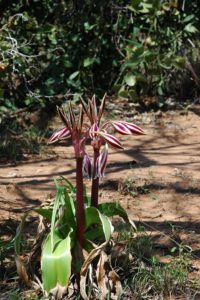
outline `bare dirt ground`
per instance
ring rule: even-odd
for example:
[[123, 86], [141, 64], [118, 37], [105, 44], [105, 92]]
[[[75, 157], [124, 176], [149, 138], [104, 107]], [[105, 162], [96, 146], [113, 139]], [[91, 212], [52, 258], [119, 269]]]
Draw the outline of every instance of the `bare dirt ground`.
[[[197, 106], [194, 112], [174, 111], [137, 114], [127, 117], [127, 120], [139, 123], [141, 127], [145, 129], [146, 136], [118, 136], [126, 149], [120, 152], [110, 149], [109, 161], [105, 178], [101, 182], [100, 201], [119, 201], [128, 212], [131, 219], [135, 221], [136, 225], [143, 224], [153, 234], [163, 233], [167, 235], [169, 231], [178, 232], [179, 241], [192, 247], [197, 274], [200, 274], [200, 168], [200, 139], [199, 135], [200, 119], [199, 114], [200, 110]], [[41, 157], [28, 157], [22, 162], [0, 166], [1, 173], [0, 178], [0, 227], [3, 234], [12, 235], [21, 215], [26, 211], [39, 205], [55, 193], [53, 178], [62, 175], [73, 181], [75, 174], [75, 170], [72, 147], [62, 143], [55, 145], [49, 146], [49, 151]], [[123, 108], [115, 113], [115, 119], [120, 119], [124, 113]], [[87, 186], [91, 185], [87, 180]]]

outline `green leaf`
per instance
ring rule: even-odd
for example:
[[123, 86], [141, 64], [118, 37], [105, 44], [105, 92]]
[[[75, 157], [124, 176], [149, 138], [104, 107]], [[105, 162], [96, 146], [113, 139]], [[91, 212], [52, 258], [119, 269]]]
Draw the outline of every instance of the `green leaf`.
[[102, 214], [107, 216], [108, 217], [118, 216], [122, 218], [124, 221], [128, 223], [136, 230], [135, 224], [129, 219], [128, 215], [124, 209], [119, 203], [115, 202], [111, 203], [102, 203], [98, 205], [98, 209]]
[[138, 10], [142, 13], [149, 13], [153, 7], [153, 5], [149, 3], [142, 2], [141, 4], [142, 8], [143, 9]]
[[[99, 225], [99, 224], [101, 225], [102, 233], [104, 236], [106, 241], [110, 241], [109, 240], [113, 231], [113, 227], [108, 217], [100, 213], [100, 212], [97, 208], [93, 207], [89, 207], [85, 209], [85, 231], [87, 231], [91, 226], [96, 224]], [[95, 231], [95, 228], [94, 229]], [[88, 236], [87, 237], [88, 239]]]
[[54, 237], [55, 226], [57, 214], [59, 207], [61, 203], [61, 199], [63, 191], [62, 187], [60, 187], [57, 183], [55, 179], [56, 190], [57, 189], [56, 193], [56, 197], [55, 197], [53, 209], [52, 213], [51, 224], [50, 234], [51, 238], [51, 246], [53, 252], [54, 244], [55, 244]]
[[54, 238], [55, 246], [52, 252], [51, 241], [51, 237], [49, 234], [46, 240], [44, 246], [42, 250], [41, 265], [43, 285], [44, 288], [48, 293], [59, 284], [62, 287], [66, 287], [68, 283], [71, 273], [71, 263], [72, 259], [71, 252], [71, 237], [70, 239], [71, 230], [68, 235], [65, 239], [61, 239], [58, 234], [54, 230]]
[[64, 204], [64, 214], [62, 219], [62, 223], [65, 223], [70, 224], [71, 227], [75, 228], [76, 226], [76, 214], [74, 201], [71, 196], [71, 194], [70, 196], [66, 190], [65, 190], [61, 197], [62, 197]]
[[57, 180], [62, 181], [66, 182], [65, 183], [65, 185], [64, 185], [68, 190], [68, 192], [75, 193], [76, 190], [72, 183], [66, 178], [63, 176], [59, 176], [61, 177]]
[[76, 71], [70, 75], [69, 78], [71, 80], [75, 79], [79, 74], [81, 72], [78, 71]]
[[177, 69], [183, 70], [185, 67], [185, 65], [186, 61], [184, 57], [178, 56], [177, 56], [174, 61], [173, 64]]
[[140, 75], [136, 76], [137, 83], [138, 82], [139, 82], [143, 84], [147, 84], [147, 80], [144, 76]]
[[66, 180], [64, 181], [65, 185], [59, 185], [58, 182], [63, 181], [63, 177], [62, 180], [55, 180], [56, 190], [56, 195], [52, 212], [50, 232], [52, 251], [55, 245], [54, 236], [54, 232], [56, 228], [56, 226], [60, 233], [62, 233], [65, 238], [67, 233], [68, 234], [70, 228], [76, 229], [76, 214], [74, 201], [73, 197], [74, 193], [74, 188], [72, 184], [68, 181]]
[[127, 74], [124, 78], [124, 82], [125, 81], [127, 85], [132, 86], [134, 86], [136, 83], [136, 77], [135, 76], [131, 74]]
[[129, 91], [129, 97], [133, 103], [137, 103], [138, 101], [138, 96], [135, 90], [136, 89], [132, 89], [130, 90]]
[[87, 22], [84, 23], [84, 27], [86, 31], [86, 32], [91, 30], [97, 26], [98, 25], [94, 24], [91, 25]]
[[87, 57], [89, 58], [84, 59], [83, 64], [84, 67], [87, 67], [93, 64], [94, 63], [94, 59], [92, 58], [91, 58]]
[[193, 14], [189, 15], [187, 15], [183, 20], [184, 23], [186, 23], [190, 21], [195, 19], [195, 15]]
[[[76, 219], [75, 215], [76, 215], [74, 199], [73, 197], [76, 191], [75, 187], [73, 186], [71, 182], [62, 176], [59, 179], [59, 180], [62, 184], [63, 185], [58, 187], [58, 184], [57, 186], [57, 191], [60, 190], [60, 202], [64, 209], [64, 214], [60, 221], [62, 224], [65, 223], [70, 224], [71, 227], [75, 228], [76, 224]], [[64, 186], [63, 184], [64, 182]]]
[[126, 212], [123, 208], [119, 203], [112, 202], [110, 203], [102, 203], [98, 205], [98, 209], [100, 212], [108, 217], [110, 217], [117, 216], [117, 215], [123, 218], [127, 218], [128, 216]]
[[41, 208], [33, 210], [45, 218], [50, 222], [52, 217], [52, 209], [44, 208]]
[[[102, 226], [100, 225], [96, 225], [94, 230], [94, 228], [92, 228], [87, 230], [84, 235], [85, 240], [84, 243], [84, 245], [87, 240], [92, 241], [98, 240], [102, 238], [102, 236], [104, 237], [103, 231], [102, 230]], [[85, 245], [84, 248], [85, 250]]]
[[133, 11], [137, 11], [139, 7], [139, 5], [141, 1], [142, 0], [132, 0], [131, 3], [130, 7], [129, 5], [128, 8]]
[[196, 27], [189, 23], [190, 24], [187, 24], [184, 28], [184, 30], [190, 33], [194, 33], [198, 32], [198, 29]]
[[128, 99], [129, 95], [128, 91], [124, 90], [120, 90], [122, 91], [118, 91], [120, 92], [118, 93], [119, 97], [126, 99]]

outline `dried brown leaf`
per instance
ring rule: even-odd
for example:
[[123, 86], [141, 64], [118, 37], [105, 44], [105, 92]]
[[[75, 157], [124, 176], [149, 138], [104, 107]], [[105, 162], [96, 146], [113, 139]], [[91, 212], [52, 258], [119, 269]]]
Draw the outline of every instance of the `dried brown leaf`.
[[26, 269], [22, 260], [20, 257], [21, 256], [15, 255], [15, 260], [16, 264], [17, 272], [21, 280], [29, 287], [31, 287], [31, 280], [30, 282], [29, 277], [27, 273]]
[[88, 268], [91, 262], [100, 254], [103, 249], [107, 244], [107, 241], [103, 243], [102, 244], [91, 251], [86, 259], [83, 264], [81, 268], [81, 270], [80, 274], [83, 276], [85, 276], [87, 273]]
[[98, 288], [99, 288], [101, 293], [99, 299], [99, 300], [103, 300], [106, 299], [106, 295], [108, 294], [108, 290], [106, 284], [106, 275], [105, 264], [108, 260], [108, 256], [107, 255], [103, 250], [100, 255], [99, 261], [97, 265], [96, 275], [97, 279]]
[[83, 299], [85, 300], [89, 300], [89, 298], [86, 292], [86, 284], [87, 274], [91, 263], [99, 254], [100, 256], [101, 251], [103, 250], [107, 243], [107, 241], [105, 242], [91, 251], [88, 255], [83, 264], [81, 268], [80, 277], [80, 293]]
[[110, 287], [111, 287], [111, 299], [113, 300], [117, 300], [122, 291], [122, 287], [119, 276], [118, 276], [116, 272], [112, 269], [109, 273], [108, 275]]

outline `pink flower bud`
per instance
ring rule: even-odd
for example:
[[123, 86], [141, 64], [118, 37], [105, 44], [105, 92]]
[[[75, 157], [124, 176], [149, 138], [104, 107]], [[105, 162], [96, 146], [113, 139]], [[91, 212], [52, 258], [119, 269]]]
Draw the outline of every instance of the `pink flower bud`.
[[120, 121], [118, 122], [113, 122], [111, 123], [117, 132], [124, 135], [130, 135], [131, 133], [131, 132], [125, 124], [122, 124], [124, 123]]
[[131, 132], [132, 133], [141, 135], [139, 134], [145, 134], [143, 130], [138, 126], [134, 124], [128, 122], [122, 121], [121, 123], [125, 125], [123, 126], [126, 126]]
[[98, 157], [96, 163], [96, 177], [99, 177], [100, 178], [104, 176], [105, 169], [106, 169], [108, 154], [108, 146], [106, 143], [104, 148]]
[[83, 174], [89, 178], [87, 179], [92, 179], [92, 175], [93, 171], [92, 172], [93, 166], [93, 160], [87, 153], [84, 155], [83, 164]]
[[89, 132], [91, 139], [94, 139], [97, 135], [97, 131], [98, 133], [99, 128], [95, 122], [91, 127]]
[[117, 138], [112, 135], [105, 132], [102, 132], [102, 131], [98, 133], [104, 140], [107, 143], [111, 146], [115, 148], [122, 149], [123, 149], [123, 148], [120, 142]]
[[52, 135], [48, 141], [48, 145], [49, 144], [53, 143], [59, 140], [66, 139], [72, 136], [71, 135], [71, 134], [67, 127], [63, 127], [65, 128], [61, 128], [54, 131]]

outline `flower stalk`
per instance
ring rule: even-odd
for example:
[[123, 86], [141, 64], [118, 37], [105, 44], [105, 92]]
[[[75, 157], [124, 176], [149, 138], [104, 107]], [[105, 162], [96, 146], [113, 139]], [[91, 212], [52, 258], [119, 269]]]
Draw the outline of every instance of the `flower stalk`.
[[83, 161], [83, 157], [77, 157], [76, 160], [76, 211], [77, 231], [77, 236], [78, 242], [81, 247], [83, 246], [84, 230], [84, 200], [83, 196], [84, 192], [83, 185], [83, 174], [82, 169]]
[[97, 170], [97, 160], [99, 156], [99, 150], [98, 148], [94, 148], [93, 170], [92, 182], [91, 195], [91, 206], [97, 207], [98, 205], [98, 201], [99, 185], [99, 178], [100, 177], [96, 176]]

